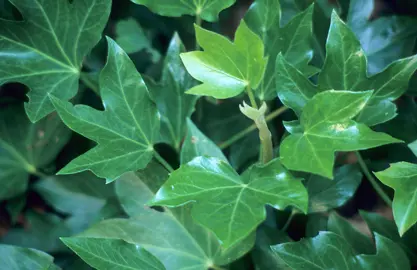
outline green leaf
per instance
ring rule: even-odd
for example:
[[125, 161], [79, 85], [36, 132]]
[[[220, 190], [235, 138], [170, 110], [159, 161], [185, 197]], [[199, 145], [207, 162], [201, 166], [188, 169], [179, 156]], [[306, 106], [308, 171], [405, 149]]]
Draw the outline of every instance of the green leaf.
[[158, 62], [161, 56], [159, 52], [153, 48], [151, 42], [146, 35], [144, 31], [138, 22], [133, 18], [129, 18], [125, 20], [119, 20], [116, 24], [116, 41], [119, 45], [126, 53], [130, 54], [145, 50], [152, 56], [152, 62]]
[[193, 113], [196, 102], [199, 97], [185, 94], [185, 91], [192, 87], [195, 82], [191, 76], [187, 72], [180, 58], [180, 53], [186, 51], [178, 35], [174, 34], [168, 48], [164, 63], [164, 67], [162, 73], [162, 77], [158, 85], [151, 80], [147, 83], [151, 95], [156, 104], [161, 115], [161, 130], [160, 134], [162, 142], [170, 144], [179, 151], [181, 144], [186, 132], [186, 120]]
[[66, 125], [78, 133], [96, 142], [97, 146], [72, 161], [57, 173], [59, 174], [71, 174], [83, 171], [90, 170], [99, 177], [105, 178], [110, 181], [116, 179], [125, 172], [137, 170], [146, 167], [153, 155], [153, 144], [159, 132], [159, 119], [157, 110], [150, 98], [145, 84], [129, 58], [115, 42], [108, 38], [108, 44], [109, 50], [107, 63], [100, 75], [100, 89], [105, 111], [99, 111], [84, 105], [73, 106], [68, 102], [63, 101], [51, 96], [52, 101], [61, 118]]
[[399, 235], [396, 224], [393, 220], [389, 220], [379, 214], [370, 212], [360, 211], [360, 214], [372, 232], [377, 233], [385, 237], [390, 239], [402, 247], [402, 248], [407, 254], [409, 258], [413, 263], [413, 265], [417, 263], [417, 258], [415, 250], [417, 249], [417, 245], [415, 241], [416, 231], [414, 226], [402, 237]]
[[300, 180], [293, 178], [277, 158], [266, 165], [254, 165], [241, 176], [236, 173], [228, 163], [215, 158], [197, 157], [174, 172], [158, 192], [150, 203], [151, 205], [178, 206], [191, 202], [195, 202], [192, 211], [193, 218], [199, 223], [213, 231], [221, 242], [224, 248], [228, 249], [252, 233], [255, 229], [266, 217], [265, 204], [269, 204], [278, 209], [283, 209], [289, 205], [293, 205], [305, 212], [307, 211], [307, 193]]
[[[135, 173], [128, 173], [122, 176], [116, 183], [116, 191], [125, 211], [133, 218], [129, 219], [116, 219], [104, 221], [96, 225], [83, 234], [83, 237], [99, 237], [121, 239], [145, 248], [160, 260], [167, 269], [206, 269], [210, 266], [227, 264], [243, 255], [253, 247], [254, 235], [236, 248], [226, 252], [220, 247], [219, 243], [212, 233], [195, 223], [192, 219], [188, 208], [174, 209], [164, 209], [163, 213], [150, 209], [144, 204], [152, 198], [159, 187], [168, 177], [168, 172], [159, 164], [151, 162], [145, 170]], [[154, 233], [156, 228], [164, 232], [163, 235]]]
[[228, 162], [222, 151], [218, 147], [218, 146], [202, 133], [195, 125], [190, 119], [187, 119], [187, 126], [188, 132], [183, 144], [181, 151], [181, 165], [190, 162], [194, 158], [200, 156], [208, 156], [217, 158], [226, 162]]
[[233, 5], [236, 0], [198, 0], [200, 1], [190, 0], [173, 1], [171, 0], [130, 0], [134, 3], [147, 6], [151, 11], [160, 15], [165, 16], [175, 17], [179, 17], [183, 15], [199, 16], [203, 19], [210, 22], [214, 22], [218, 20], [218, 16], [221, 11]]
[[51, 256], [43, 252], [34, 249], [24, 248], [16, 246], [6, 245], [0, 244], [0, 254], [3, 254], [0, 258], [0, 263], [3, 269], [14, 270], [30, 270], [39, 269], [52, 270], [56, 270], [61, 269], [54, 264], [54, 258]]
[[313, 238], [306, 238], [298, 242], [292, 243], [286, 243], [273, 246], [272, 247], [278, 258], [283, 260], [293, 270], [303, 269], [316, 270], [328, 269], [349, 270], [358, 269], [350, 247], [343, 238], [331, 232], [320, 232], [319, 235]]
[[195, 26], [197, 42], [204, 50], [204, 52], [200, 51], [190, 52], [181, 54], [181, 57], [188, 72], [196, 79], [204, 83], [194, 87], [186, 92], [190, 94], [211, 96], [215, 98], [222, 99], [233, 97], [238, 95], [243, 92], [246, 88], [257, 88], [263, 78], [268, 58], [264, 58], [264, 46], [261, 39], [249, 29], [245, 22], [242, 20], [235, 34], [234, 44], [226, 38], [220, 35], [197, 26]]
[[308, 65], [313, 56], [312, 41], [312, 23], [313, 5], [290, 20], [285, 26], [281, 27], [283, 24], [281, 17], [281, 6], [279, 0], [256, 0], [251, 6], [245, 16], [245, 20], [248, 25], [262, 40], [265, 45], [265, 49], [266, 53], [269, 57], [269, 62], [266, 68], [265, 77], [256, 92], [257, 96], [262, 100], [269, 100], [276, 97], [276, 88], [281, 86], [276, 80], [276, 76], [280, 76], [280, 72], [275, 73], [275, 58], [280, 54], [303, 73], [307, 76], [315, 74], [318, 70], [314, 67]]
[[376, 234], [377, 253], [373, 255], [362, 255], [354, 256], [351, 248], [345, 239], [334, 233], [330, 232], [320, 232], [319, 235], [313, 238], [306, 238], [298, 242], [281, 244], [272, 247], [278, 258], [283, 260], [294, 270], [302, 269], [317, 270], [325, 269], [354, 270], [360, 269], [367, 270], [390, 269], [411, 269], [408, 260], [403, 250], [396, 244], [390, 240], [380, 235]]
[[[24, 214], [25, 220], [25, 228], [15, 228], [9, 229], [5, 235], [1, 237], [1, 242], [5, 244], [18, 245], [23, 247], [39, 249], [45, 252], [60, 252], [67, 251], [64, 245], [60, 242], [59, 237], [69, 236], [82, 230], [78, 227], [79, 224], [71, 223], [78, 220], [68, 218], [70, 219], [65, 220], [53, 214], [41, 214], [31, 211], [29, 211]], [[85, 229], [88, 224], [83, 224], [84, 228], [80, 228]]]
[[38, 170], [50, 165], [69, 139], [71, 132], [62, 123], [56, 114], [52, 114], [35, 124], [31, 124], [24, 111], [23, 106], [19, 105], [9, 105], [5, 108], [0, 110], [0, 200], [8, 199], [23, 193], [27, 189], [29, 174], [34, 173]]
[[386, 185], [394, 189], [395, 193], [393, 203], [393, 211], [394, 217], [399, 233], [401, 236], [413, 225], [417, 222], [417, 206], [416, 202], [417, 198], [417, 165], [405, 162], [400, 162], [398, 163], [391, 164], [390, 168], [380, 172], [375, 173], [379, 180]]
[[370, 20], [370, 16], [377, 6], [376, 2], [372, 1], [351, 0], [349, 6], [349, 12], [347, 18], [347, 24], [356, 35], [359, 40], [368, 60], [368, 73], [373, 74], [382, 70], [388, 65], [397, 59], [410, 56], [412, 53], [416, 38], [417, 30], [414, 26], [417, 22], [417, 20], [411, 17], [394, 15], [388, 16], [380, 16], [374, 20]]
[[74, 215], [79, 214], [83, 214], [91, 216], [95, 215], [105, 206], [107, 199], [114, 195], [114, 185], [105, 185], [103, 179], [98, 178], [90, 173], [85, 172], [79, 174], [64, 176], [53, 176], [45, 178], [37, 182], [34, 186], [34, 190], [38, 192], [46, 202], [60, 212]]
[[324, 65], [319, 77], [318, 85], [320, 90], [331, 90], [329, 89], [359, 91], [374, 90], [373, 94], [363, 112], [357, 118], [359, 122], [364, 123], [370, 126], [388, 121], [396, 116], [395, 104], [391, 102], [401, 96], [406, 90], [411, 76], [417, 68], [417, 56], [401, 59], [394, 62], [390, 65], [382, 72], [368, 78], [367, 75], [367, 59], [361, 46], [355, 35], [338, 16], [335, 12], [333, 12], [326, 48], [327, 53]]
[[344, 165], [344, 166], [337, 168], [335, 173], [334, 180], [330, 181], [323, 177], [312, 175], [309, 178], [306, 186], [309, 197], [309, 213], [324, 212], [344, 205], [349, 200], [352, 198], [360, 184], [362, 179], [362, 174], [357, 166], [353, 165]]
[[346, 243], [350, 245], [355, 254], [360, 254], [364, 253], [367, 254], [371, 254], [376, 251], [370, 238], [358, 231], [351, 223], [340, 216], [333, 212], [330, 215], [328, 222], [328, 230], [342, 237]]
[[363, 269], [370, 269], [377, 270], [390, 268], [388, 269], [396, 270], [411, 269], [410, 263], [405, 253], [401, 248], [401, 247], [391, 240], [385, 237], [378, 234], [375, 234], [376, 247], [377, 251], [376, 255], [362, 255], [357, 257], [359, 263]]
[[371, 148], [390, 143], [401, 142], [386, 134], [375, 132], [363, 124], [358, 123], [352, 120], [366, 105], [372, 95], [372, 91], [361, 92], [339, 91], [329, 90], [316, 95], [308, 102], [303, 111], [300, 118], [300, 124], [304, 131], [292, 134], [285, 138], [280, 147], [280, 154], [282, 162], [288, 169], [314, 173], [329, 178], [333, 178], [333, 167], [336, 151], [353, 151]]
[[287, 62], [282, 54], [279, 54], [276, 59], [276, 85], [280, 86], [276, 90], [281, 101], [285, 105], [292, 109], [297, 115], [301, 115], [302, 110], [305, 106], [310, 99], [319, 92], [316, 88], [311, 82], [311, 81], [304, 76], [301, 71], [300, 71], [288, 62]]
[[98, 269], [126, 269], [149, 270], [153, 269], [160, 270], [164, 270], [165, 268], [157, 258], [141, 247], [133, 244], [128, 243], [122, 240], [91, 238], [71, 237], [73, 238], [62, 238], [61, 240], [91, 266]]
[[95, 0], [91, 1], [75, 0], [71, 3], [67, 1], [37, 0], [11, 0], [10, 2], [16, 6], [23, 15], [23, 22], [0, 20], [1, 27], [0, 34], [0, 85], [9, 82], [18, 82], [26, 85], [32, 90], [28, 93], [29, 103], [25, 104], [26, 111], [31, 121], [36, 122], [55, 109], [47, 95], [53, 95], [62, 100], [67, 100], [75, 96], [78, 90], [78, 82], [83, 59], [100, 40], [102, 31], [107, 22], [111, 7], [111, 1], [107, 0], [101, 1]]

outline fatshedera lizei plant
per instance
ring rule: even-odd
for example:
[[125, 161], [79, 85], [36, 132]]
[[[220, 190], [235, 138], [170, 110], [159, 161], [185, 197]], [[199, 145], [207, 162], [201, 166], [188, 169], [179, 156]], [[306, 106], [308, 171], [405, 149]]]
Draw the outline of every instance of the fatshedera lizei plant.
[[[84, 177], [82, 182], [91, 181], [85, 170], [115, 186], [115, 194], [127, 217], [108, 218], [98, 222], [74, 236], [60, 235], [62, 242], [90, 266], [101, 269], [408, 269], [417, 262], [415, 223], [417, 219], [417, 165], [403, 161], [394, 163], [386, 170], [381, 169], [373, 175], [363, 157], [363, 150], [385, 147], [401, 147], [408, 139], [394, 137], [385, 132], [382, 124], [395, 120], [398, 113], [396, 101], [407, 93], [410, 79], [417, 68], [417, 57], [398, 43], [416, 41], [409, 38], [391, 40], [379, 29], [401, 23], [405, 32], [413, 20], [406, 18], [384, 18], [379, 21], [364, 23], [372, 7], [358, 0], [350, 0], [347, 16], [341, 19], [342, 10], [322, 10], [322, 4], [298, 6], [291, 1], [255, 0], [237, 27], [233, 40], [210, 30], [210, 23], [217, 21], [220, 12], [232, 6], [236, 0], [130, 0], [160, 15], [170, 17], [195, 16], [196, 50], [186, 51], [178, 33], [172, 37], [163, 61], [160, 78], [141, 75], [128, 55], [146, 48], [156, 63], [160, 57], [135, 20], [122, 21], [116, 26], [117, 38], [106, 37], [107, 49], [106, 63], [94, 76], [83, 69], [87, 56], [100, 40], [111, 11], [111, 0], [9, 0], [21, 14], [22, 21], [0, 19], [0, 84], [17, 82], [29, 87], [23, 115], [21, 106], [7, 108], [0, 120], [0, 181], [9, 183], [0, 193], [1, 199], [8, 200], [27, 191], [29, 174], [44, 178], [40, 170], [53, 161], [71, 136], [67, 128], [96, 143], [93, 147], [69, 162], [57, 172], [57, 177]], [[361, 212], [375, 241], [355, 229], [351, 224], [331, 210], [340, 207], [353, 197], [362, 180], [362, 172], [392, 211], [395, 224], [374, 213]], [[38, 250], [1, 244], [0, 253], [12, 260], [0, 260], [12, 270], [14, 261], [21, 261], [30, 269], [58, 269], [51, 256]], [[102, 110], [76, 102], [81, 80], [83, 86], [95, 90], [102, 102]], [[307, 230], [302, 240], [293, 242], [286, 232], [296, 217], [308, 217]], [[61, 178], [42, 182], [35, 187], [49, 201], [59, 201], [50, 196]], [[155, 146], [160, 143], [170, 145], [176, 154], [169, 163]], [[281, 122], [285, 130], [274, 129], [271, 120], [284, 115]], [[394, 189], [393, 202], [380, 183]], [[336, 158], [353, 156], [354, 162], [336, 162]], [[58, 210], [73, 212], [70, 207], [59, 202]], [[143, 40], [139, 46], [130, 40], [137, 35]], [[369, 30], [381, 39], [376, 41], [369, 40]], [[324, 32], [322, 45], [316, 28]], [[254, 268], [244, 268], [245, 261], [249, 260]], [[394, 45], [403, 52], [387, 51]], [[319, 19], [330, 20], [328, 28]], [[278, 216], [289, 212], [283, 222]], [[246, 128], [232, 136], [243, 124]], [[91, 180], [97, 186], [106, 184]]]

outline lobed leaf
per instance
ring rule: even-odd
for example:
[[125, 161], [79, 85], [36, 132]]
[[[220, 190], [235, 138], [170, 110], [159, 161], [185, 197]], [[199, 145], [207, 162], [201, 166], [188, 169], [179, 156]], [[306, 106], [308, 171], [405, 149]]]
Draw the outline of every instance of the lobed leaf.
[[83, 59], [91, 50], [101, 38], [101, 34], [109, 17], [111, 6], [111, 0], [75, 0], [71, 3], [67, 1], [43, 0], [11, 0], [10, 2], [20, 11], [23, 17], [24, 21], [12, 21], [0, 19], [0, 63], [0, 85], [9, 82], [18, 82], [26, 85], [31, 89], [28, 94], [29, 102], [25, 104], [27, 114], [32, 122], [38, 121], [55, 109], [48, 96], [53, 95], [62, 100], [68, 100], [76, 95], [78, 88], [78, 82]]
[[309, 76], [317, 73], [318, 69], [309, 65], [313, 55], [312, 41], [313, 39], [312, 26], [313, 22], [312, 18], [314, 5], [312, 5], [304, 11], [294, 16], [290, 21], [283, 25], [282, 10], [281, 5], [286, 5], [285, 1], [273, 0], [256, 0], [250, 7], [244, 19], [248, 25], [262, 40], [265, 47], [265, 51], [269, 58], [265, 73], [264, 79], [256, 91], [256, 93], [260, 100], [270, 100], [276, 97], [276, 93], [277, 89], [285, 88], [276, 78], [282, 71], [276, 72], [275, 65], [277, 56], [281, 54], [284, 58], [292, 64], [306, 76]]
[[283, 165], [289, 169], [303, 171], [317, 174], [332, 179], [333, 177], [333, 168], [336, 151], [353, 151], [371, 148], [391, 143], [402, 142], [386, 134], [375, 132], [363, 124], [358, 123], [352, 120], [366, 105], [372, 95], [372, 91], [361, 92], [341, 91], [330, 90], [315, 95], [305, 106], [300, 117], [299, 128], [291, 129], [293, 133], [284, 139], [280, 147], [280, 154]]
[[214, 22], [218, 20], [218, 16], [221, 11], [233, 5], [237, 0], [197, 0], [199, 1], [191, 0], [183, 0], [179, 1], [165, 0], [130, 0], [134, 3], [147, 6], [153, 12], [163, 16], [178, 17], [185, 15], [199, 16], [203, 19], [210, 22]]
[[192, 211], [193, 218], [198, 222], [215, 233], [226, 250], [253, 233], [256, 228], [266, 217], [265, 204], [269, 204], [278, 209], [283, 209], [291, 204], [305, 212], [307, 212], [307, 193], [300, 180], [293, 178], [281, 164], [278, 158], [265, 165], [254, 165], [240, 176], [225, 162], [216, 158], [197, 157], [171, 174], [168, 180], [157, 193], [149, 205], [160, 205], [172, 207], [183, 205], [190, 202], [195, 202]]
[[375, 173], [379, 180], [386, 185], [394, 189], [395, 193], [393, 203], [393, 212], [395, 221], [400, 235], [402, 236], [413, 225], [417, 222], [417, 207], [416, 203], [417, 185], [417, 165], [405, 162], [399, 162], [397, 163], [391, 164], [390, 168], [380, 172]]
[[90, 170], [99, 177], [105, 178], [109, 181], [114, 180], [127, 171], [133, 171], [146, 167], [153, 155], [153, 144], [159, 132], [159, 118], [157, 110], [150, 98], [145, 84], [140, 75], [136, 70], [134, 65], [125, 53], [115, 42], [108, 38], [108, 60], [100, 75], [100, 89], [105, 111], [99, 111], [84, 105], [78, 105], [74, 106], [69, 103], [52, 96], [50, 98], [64, 123], [73, 130], [86, 137], [97, 142], [97, 146], [72, 161], [57, 173], [60, 174], [71, 174], [83, 171]]
[[249, 29], [245, 22], [242, 20], [235, 34], [234, 44], [226, 38], [220, 35], [197, 26], [195, 26], [197, 41], [204, 51], [189, 52], [181, 54], [182, 60], [188, 72], [196, 79], [204, 83], [194, 87], [186, 92], [190, 94], [211, 96], [215, 98], [222, 99], [233, 97], [238, 95], [243, 92], [246, 88], [257, 88], [263, 78], [268, 58], [264, 58], [264, 46], [261, 39]]

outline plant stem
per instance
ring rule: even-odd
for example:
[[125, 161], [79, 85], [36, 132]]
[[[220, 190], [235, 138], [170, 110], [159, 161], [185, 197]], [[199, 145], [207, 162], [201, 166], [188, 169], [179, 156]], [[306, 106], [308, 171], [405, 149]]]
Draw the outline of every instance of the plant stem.
[[80, 75], [80, 80], [89, 88], [96, 94], [99, 96], [100, 96], [100, 92], [98, 88], [88, 77], [83, 74], [83, 72], [81, 72]]
[[249, 97], [251, 105], [253, 108], [258, 109], [258, 108], [255, 97], [251, 88], [250, 85], [248, 85], [246, 91], [247, 89], [247, 93]]
[[[250, 133], [257, 129], [256, 125], [254, 122], [253, 124], [241, 131], [231, 137], [227, 140], [221, 143], [219, 146], [222, 150], [228, 147], [237, 141], [238, 141], [243, 138]], [[265, 121], [268, 122], [274, 119], [280, 115], [288, 109], [287, 107], [283, 106], [268, 114], [265, 118]]]
[[[196, 16], [195, 24], [201, 27], [202, 23], [202, 19], [200, 15], [198, 13]], [[200, 51], [200, 46], [197, 40], [197, 37], [195, 40], [195, 49], [196, 51]]]
[[375, 190], [378, 194], [384, 201], [388, 206], [392, 207], [392, 201], [389, 197], [384, 191], [378, 183], [376, 179], [374, 178], [372, 174], [369, 170], [365, 162], [362, 157], [358, 151], [355, 152], [358, 160], [358, 162], [363, 172]]
[[214, 265], [213, 264], [210, 268], [210, 269], [215, 270], [225, 270], [227, 269]]
[[167, 169], [171, 174], [174, 170], [170, 164], [156, 151], [154, 151], [154, 156], [159, 163], [166, 169]]
[[40, 178], [45, 178], [49, 176], [37, 170], [34, 171], [31, 171], [30, 174], [34, 175]]
[[286, 222], [282, 228], [281, 231], [285, 232], [285, 230], [286, 232], [293, 219], [297, 213], [298, 212], [294, 209], [293, 209], [288, 218]]

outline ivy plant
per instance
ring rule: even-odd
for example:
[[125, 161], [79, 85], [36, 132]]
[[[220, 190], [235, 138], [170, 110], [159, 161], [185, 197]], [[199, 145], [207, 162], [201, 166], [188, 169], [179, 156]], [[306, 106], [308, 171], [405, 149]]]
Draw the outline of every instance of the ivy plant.
[[417, 18], [391, 12], [378, 1], [264, 0], [243, 1], [233, 0], [0, 0], [0, 201], [0, 260], [6, 269], [135, 269], [139, 270], [312, 269], [412, 269], [417, 266], [417, 106], [415, 102], [417, 59]]

